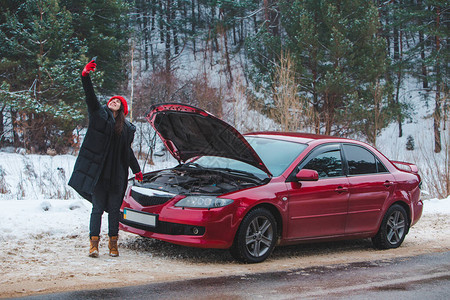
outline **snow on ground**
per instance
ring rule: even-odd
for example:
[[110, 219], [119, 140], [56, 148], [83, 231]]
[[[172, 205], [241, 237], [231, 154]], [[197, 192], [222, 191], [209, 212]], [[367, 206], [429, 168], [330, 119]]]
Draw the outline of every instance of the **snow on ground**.
[[[83, 235], [87, 238], [91, 205], [88, 201], [79, 199], [73, 199], [69, 200], [20, 200], [2, 201], [3, 208], [0, 212], [0, 243], [16, 240], [19, 241], [24, 241], [31, 238], [41, 238], [46, 237], [59, 238], [63, 238]], [[429, 216], [436, 215], [448, 215], [450, 219], [450, 196], [446, 199], [433, 199], [424, 201], [424, 211], [423, 215]], [[102, 234], [106, 235], [107, 226], [103, 226], [102, 230]], [[106, 213], [102, 224], [107, 225]]]
[[[226, 250], [188, 248], [121, 232], [119, 241], [120, 258], [112, 258], [107, 255], [107, 214], [103, 219], [99, 259], [92, 259], [87, 256], [89, 246], [88, 232], [91, 204], [77, 195], [66, 185], [76, 157], [71, 155], [57, 156], [24, 155], [15, 153], [0, 152], [0, 189], [5, 193], [0, 193], [0, 263], [2, 267], [0, 278], [0, 298], [83, 289], [96, 289], [100, 285], [104, 288], [148, 283], [228, 275], [238, 275], [244, 278], [247, 273], [278, 271], [338, 263], [386, 259], [395, 257], [450, 250], [450, 198], [426, 200], [424, 206], [424, 213], [420, 221], [413, 227], [400, 248], [387, 251], [377, 251], [372, 248], [370, 240], [366, 240], [278, 247], [267, 261], [260, 264], [248, 265], [235, 262]], [[166, 155], [158, 158], [155, 165], [146, 164], [146, 171], [170, 167], [177, 163]]]
[[[387, 251], [377, 251], [372, 248], [370, 240], [364, 240], [278, 247], [267, 261], [260, 264], [248, 265], [235, 262], [226, 250], [188, 248], [121, 232], [119, 241], [120, 258], [112, 258], [107, 255], [107, 214], [103, 218], [99, 259], [92, 259], [87, 256], [89, 246], [88, 232], [91, 204], [74, 193], [66, 184], [76, 156], [42, 156], [0, 152], [0, 184], [7, 192], [0, 195], [0, 263], [2, 267], [0, 278], [0, 298], [74, 290], [121, 286], [227, 275], [238, 275], [243, 278], [249, 273], [287, 270], [322, 265], [384, 259], [450, 250], [450, 198], [425, 200], [423, 217], [411, 230], [400, 248]], [[172, 159], [163, 156], [153, 165], [146, 164], [146, 171], [173, 166], [176, 162]]]
[[106, 213], [104, 216], [100, 247], [100, 257], [96, 259], [88, 258], [88, 225], [91, 206], [89, 202], [80, 199], [58, 200], [2, 200], [3, 208], [0, 212], [0, 263], [2, 267], [0, 278], [0, 297], [14, 297], [34, 294], [86, 289], [97, 289], [99, 285], [105, 288], [216, 276], [237, 275], [244, 279], [247, 273], [289, 270], [322, 265], [349, 263], [357, 261], [371, 261], [410, 256], [434, 252], [450, 251], [450, 198], [427, 200], [424, 204], [424, 213], [421, 220], [411, 229], [401, 248], [383, 251], [374, 250], [369, 239], [362, 240], [277, 247], [271, 257], [263, 263], [248, 265], [235, 262], [226, 250], [188, 248], [121, 232], [119, 245], [120, 257], [112, 258], [107, 255]]

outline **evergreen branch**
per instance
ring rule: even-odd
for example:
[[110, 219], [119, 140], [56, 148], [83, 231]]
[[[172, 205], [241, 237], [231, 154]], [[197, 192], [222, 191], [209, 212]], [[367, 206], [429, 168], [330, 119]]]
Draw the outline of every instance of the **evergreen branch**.
[[262, 7], [258, 9], [245, 16], [241, 17], [237, 17], [234, 19], [238, 20], [242, 20], [250, 18], [254, 16], [260, 12], [264, 10], [264, 7]]
[[[34, 53], [23, 45], [21, 44], [23, 43], [17, 43], [17, 47], [18, 46], [22, 48], [31, 55]], [[8, 42], [13, 43], [13, 41], [7, 37], [5, 37]]]
[[43, 45], [47, 43], [48, 39], [44, 39], [46, 40], [41, 41], [43, 40], [36, 41], [38, 40], [31, 40], [31, 42], [33, 42], [35, 44], [39, 45]]

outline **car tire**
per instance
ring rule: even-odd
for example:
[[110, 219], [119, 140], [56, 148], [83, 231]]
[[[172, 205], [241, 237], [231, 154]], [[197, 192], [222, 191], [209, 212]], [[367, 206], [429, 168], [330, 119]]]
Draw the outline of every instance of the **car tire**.
[[375, 248], [380, 249], [390, 249], [399, 247], [401, 245], [407, 234], [409, 229], [409, 223], [406, 211], [402, 206], [397, 204], [390, 207], [384, 216], [378, 232], [372, 239], [372, 242]]
[[247, 214], [242, 221], [236, 234], [234, 242], [230, 250], [231, 255], [236, 259], [242, 262], [249, 263], [258, 263], [264, 261], [272, 252], [277, 241], [277, 223], [271, 212], [263, 208], [256, 208]]

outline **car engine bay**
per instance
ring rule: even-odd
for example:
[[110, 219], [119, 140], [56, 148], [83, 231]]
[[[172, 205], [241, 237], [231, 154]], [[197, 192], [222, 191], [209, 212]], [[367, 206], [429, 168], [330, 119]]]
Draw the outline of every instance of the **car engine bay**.
[[142, 182], [135, 181], [134, 186], [167, 192], [172, 194], [193, 195], [208, 194], [215, 195], [219, 195], [263, 184], [265, 180], [261, 180], [247, 176], [234, 174], [224, 171], [176, 167], [174, 168], [145, 174]]

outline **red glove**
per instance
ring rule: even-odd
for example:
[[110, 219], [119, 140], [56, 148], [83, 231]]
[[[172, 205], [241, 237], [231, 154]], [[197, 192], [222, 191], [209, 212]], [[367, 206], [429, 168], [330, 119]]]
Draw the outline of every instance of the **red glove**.
[[141, 171], [135, 174], [135, 179], [139, 181], [142, 181], [143, 179], [143, 175]]
[[86, 65], [83, 70], [82, 72], [82, 76], [85, 77], [89, 75], [89, 72], [94, 71], [95, 71], [96, 65], [95, 61], [93, 60], [91, 61], [87, 64]]

